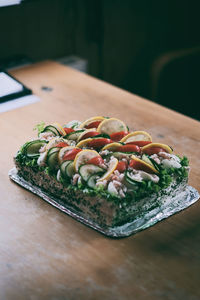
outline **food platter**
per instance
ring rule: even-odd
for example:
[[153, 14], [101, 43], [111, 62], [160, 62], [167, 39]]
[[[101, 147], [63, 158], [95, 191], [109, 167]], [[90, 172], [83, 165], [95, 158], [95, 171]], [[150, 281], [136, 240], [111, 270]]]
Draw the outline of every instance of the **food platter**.
[[65, 203], [59, 199], [45, 192], [40, 188], [31, 184], [18, 175], [16, 168], [14, 168], [9, 171], [9, 175], [10, 179], [24, 188], [35, 194], [41, 198], [61, 211], [72, 217], [76, 220], [94, 229], [108, 237], [119, 238], [126, 237], [152, 226], [158, 222], [171, 216], [174, 214], [179, 212], [193, 204], [199, 199], [199, 194], [196, 189], [188, 185], [185, 190], [177, 194], [173, 199], [173, 201], [168, 201], [167, 196], [164, 200], [162, 205], [148, 212], [142, 217], [135, 218], [134, 220], [121, 226], [113, 227], [105, 227], [93, 222], [71, 206]]

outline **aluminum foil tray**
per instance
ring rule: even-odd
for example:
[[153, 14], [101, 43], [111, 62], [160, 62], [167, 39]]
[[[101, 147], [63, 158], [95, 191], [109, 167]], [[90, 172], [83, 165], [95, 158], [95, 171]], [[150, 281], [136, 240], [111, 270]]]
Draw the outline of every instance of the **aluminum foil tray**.
[[30, 191], [57, 208], [75, 219], [80, 222], [98, 231], [107, 236], [116, 238], [125, 237], [138, 232], [145, 229], [170, 216], [188, 207], [194, 203], [199, 199], [199, 194], [196, 189], [190, 186], [187, 186], [186, 190], [180, 193], [170, 202], [165, 201], [164, 204], [146, 213], [145, 216], [136, 218], [131, 222], [125, 224], [121, 226], [113, 227], [102, 227], [98, 224], [94, 223], [92, 220], [88, 219], [83, 215], [72, 207], [56, 198], [43, 191], [38, 187], [31, 184], [18, 175], [15, 167], [9, 171], [9, 177], [15, 182], [24, 188]]

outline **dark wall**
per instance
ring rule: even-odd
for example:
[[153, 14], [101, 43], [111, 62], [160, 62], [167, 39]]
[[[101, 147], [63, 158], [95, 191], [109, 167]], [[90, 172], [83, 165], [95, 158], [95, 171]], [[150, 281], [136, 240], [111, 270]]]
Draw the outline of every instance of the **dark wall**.
[[[140, 1], [132, 0], [56, 0], [26, 0], [22, 5], [10, 7], [0, 8], [0, 62], [15, 55], [26, 55], [34, 61], [46, 59], [52, 59], [73, 54], [87, 59], [89, 63], [89, 73], [123, 88], [178, 110], [195, 118], [199, 118], [197, 107], [199, 101], [198, 76], [200, 58], [199, 12], [198, 1], [178, 0], [161, 1], [157, 0], [144, 0]], [[188, 106], [188, 97], [191, 102]]]

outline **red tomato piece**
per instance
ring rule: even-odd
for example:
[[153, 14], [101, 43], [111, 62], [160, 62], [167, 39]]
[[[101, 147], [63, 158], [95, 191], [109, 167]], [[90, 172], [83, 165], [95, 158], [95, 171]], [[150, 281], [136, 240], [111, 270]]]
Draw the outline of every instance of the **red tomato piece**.
[[116, 169], [117, 170], [121, 173], [125, 171], [127, 168], [127, 162], [123, 161], [119, 161]]
[[60, 148], [64, 147], [69, 146], [67, 143], [63, 142], [59, 142], [56, 146], [55, 144], [55, 147], [59, 147]]
[[111, 143], [112, 141], [111, 139], [103, 138], [94, 138], [92, 141], [88, 142], [87, 146], [90, 147], [94, 148], [95, 149], [101, 148], [107, 144]]
[[82, 149], [74, 148], [74, 149], [67, 151], [63, 157], [63, 160], [74, 160], [76, 155], [81, 151], [82, 151]]
[[126, 143], [126, 145], [136, 145], [140, 147], [142, 147], [153, 142], [150, 141], [136, 141], [132, 142]]
[[124, 145], [120, 146], [117, 150], [117, 152], [139, 152], [141, 151], [139, 146], [135, 145], [125, 144], [127, 145]]
[[133, 161], [132, 159], [129, 163], [129, 166], [137, 170], [141, 170], [146, 172], [149, 173], [155, 173], [150, 169], [152, 168], [150, 168], [144, 164], [143, 164], [140, 162], [133, 159]]
[[99, 135], [99, 132], [93, 131], [89, 132], [88, 132], [83, 135], [81, 139], [81, 140], [91, 137], [95, 137], [93, 136]]
[[160, 152], [165, 152], [167, 151], [162, 148], [158, 147], [151, 147], [153, 148], [146, 149], [145, 148], [142, 152], [146, 154], [151, 155], [156, 154]]
[[129, 133], [127, 132], [122, 131], [120, 132], [112, 133], [110, 136], [110, 138], [114, 141], [119, 141], [125, 136]]
[[86, 129], [95, 128], [97, 128], [102, 121], [95, 121], [89, 124], [90, 125], [85, 126]]
[[70, 128], [64, 128], [65, 133], [68, 134], [75, 131], [74, 129]]
[[89, 164], [98, 165], [96, 166], [103, 164], [104, 162], [103, 158], [101, 156], [97, 156], [95, 157], [94, 157], [87, 162], [87, 164]]

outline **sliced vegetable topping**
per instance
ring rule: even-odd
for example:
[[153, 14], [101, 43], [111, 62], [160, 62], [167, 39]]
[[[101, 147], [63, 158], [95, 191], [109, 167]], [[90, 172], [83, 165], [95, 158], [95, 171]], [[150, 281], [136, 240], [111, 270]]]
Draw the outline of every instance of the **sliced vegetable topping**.
[[142, 147], [151, 143], [153, 142], [149, 141], [132, 141], [134, 142], [129, 142], [125, 144], [128, 145], [130, 144], [131, 145], [136, 145], [140, 147]]
[[145, 153], [149, 155], [156, 154], [160, 152], [164, 152], [163, 151], [171, 154], [173, 152], [171, 148], [168, 145], [159, 143], [152, 143], [147, 145], [141, 148], [143, 154], [144, 153]]
[[138, 152], [138, 154], [141, 150], [140, 147], [136, 145], [132, 145], [128, 144], [129, 145], [121, 145], [117, 150], [117, 151], [122, 152]]
[[72, 128], [63, 127], [65, 128], [63, 128], [64, 130], [66, 135], [70, 133], [76, 131]]
[[97, 152], [94, 150], [84, 149], [86, 150], [83, 150], [77, 154], [74, 160], [74, 167], [77, 172], [78, 172], [80, 166], [85, 164], [86, 163], [91, 159], [97, 156], [99, 156], [98, 152]]
[[81, 165], [79, 169], [79, 172], [81, 176], [84, 181], [88, 181], [89, 177], [93, 174], [102, 174], [104, 171], [104, 169], [103, 169], [98, 166], [90, 164], [83, 164], [85, 165]]
[[80, 128], [87, 128], [85, 129], [93, 128], [97, 128], [99, 125], [105, 118], [101, 116], [96, 116], [91, 118], [90, 118], [85, 121], [82, 124], [81, 122]]
[[62, 124], [60, 124], [56, 122], [51, 125], [54, 126], [60, 134], [61, 135], [65, 136], [64, 135], [66, 134], [64, 128], [60, 125]]
[[123, 138], [122, 137], [121, 142], [126, 143], [128, 143], [138, 141], [150, 141], [151, 143], [152, 139], [152, 138], [147, 132], [143, 131], [134, 131], [136, 132], [132, 132], [127, 135]]
[[95, 165], [99, 166], [97, 165], [102, 165], [104, 162], [103, 158], [99, 155], [98, 156], [91, 158], [88, 162], [87, 160], [87, 164], [91, 164]]
[[110, 137], [112, 140], [117, 142], [121, 140], [121, 139], [127, 135], [128, 135], [128, 132], [122, 131], [118, 132], [116, 132], [111, 134]]
[[77, 141], [79, 137], [84, 131], [85, 130], [78, 130], [71, 132], [64, 137], [68, 139], [70, 140]]
[[92, 140], [88, 142], [87, 145], [89, 147], [91, 147], [95, 149], [100, 149], [104, 146], [110, 143], [112, 143], [112, 140], [105, 138], [97, 138], [93, 139], [90, 139]]
[[123, 161], [119, 161], [116, 169], [117, 170], [121, 173], [125, 172], [125, 171], [127, 168], [127, 162]]
[[76, 148], [73, 149], [68, 151], [64, 154], [63, 159], [64, 160], [74, 160], [77, 154], [83, 150]]
[[44, 146], [45, 146], [47, 142], [43, 140], [36, 140], [34, 141], [30, 141], [32, 142], [27, 143], [24, 149], [24, 152], [27, 157], [33, 158], [38, 157], [40, 153], [39, 150]]
[[117, 151], [118, 151], [118, 148], [121, 147], [122, 144], [121, 143], [113, 142], [115, 143], [106, 144], [108, 145], [104, 146], [102, 150]]
[[96, 181], [98, 182], [102, 182], [100, 181], [106, 180], [111, 176], [116, 169], [118, 164], [118, 160], [117, 159], [113, 157], [110, 162], [109, 168], [108, 169], [106, 173], [101, 177]]
[[58, 154], [58, 159], [60, 163], [62, 163], [64, 159], [63, 158], [66, 153], [71, 150], [75, 149], [75, 147], [73, 146], [67, 146], [62, 148], [61, 148]]
[[92, 129], [88, 129], [84, 131], [80, 134], [78, 138], [78, 142], [82, 140], [90, 137], [95, 137], [93, 136], [99, 135], [99, 132], [95, 131], [95, 130], [93, 127]]
[[122, 131], [126, 132], [127, 130], [127, 128], [124, 122], [118, 119], [114, 118], [109, 118], [111, 119], [106, 119], [102, 122], [100, 124], [97, 129], [98, 132], [102, 133], [106, 133], [110, 135], [114, 133], [120, 132]]
[[88, 146], [88, 144], [91, 140], [92, 142], [92, 138], [88, 138], [83, 140], [79, 142], [78, 142], [76, 146], [80, 148], [82, 148]]
[[54, 146], [57, 147], [62, 148], [65, 147], [69, 145], [65, 142], [60, 142]]
[[146, 162], [140, 159], [133, 155], [132, 154], [131, 160], [129, 164], [130, 167], [137, 170], [141, 170], [146, 172], [149, 173], [158, 173], [158, 169], [157, 171], [153, 165]]

